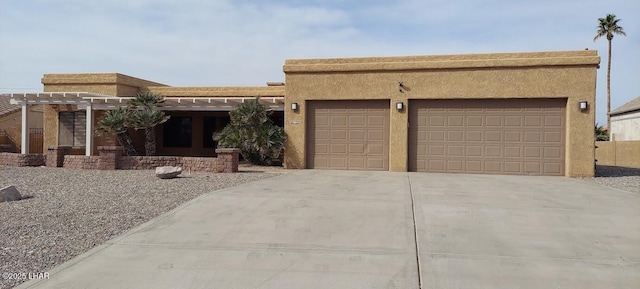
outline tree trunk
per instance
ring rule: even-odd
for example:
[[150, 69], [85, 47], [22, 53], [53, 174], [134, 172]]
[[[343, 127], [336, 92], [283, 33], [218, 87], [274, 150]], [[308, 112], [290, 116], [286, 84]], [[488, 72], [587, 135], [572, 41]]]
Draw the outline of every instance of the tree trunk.
[[124, 149], [125, 154], [129, 156], [133, 156], [137, 155], [137, 152], [134, 145], [132, 140], [128, 133], [124, 132], [126, 133], [120, 133], [116, 134], [116, 137], [119, 143]]
[[155, 155], [156, 147], [156, 143], [154, 131], [154, 130], [153, 126], [152, 128], [146, 128], [145, 131], [145, 147], [146, 155], [149, 156]]
[[610, 135], [611, 130], [610, 123], [610, 116], [609, 114], [611, 109], [610, 88], [610, 84], [611, 64], [611, 57], [612, 53], [611, 51], [612, 43], [612, 39], [608, 39], [608, 56], [607, 77], [607, 129]]

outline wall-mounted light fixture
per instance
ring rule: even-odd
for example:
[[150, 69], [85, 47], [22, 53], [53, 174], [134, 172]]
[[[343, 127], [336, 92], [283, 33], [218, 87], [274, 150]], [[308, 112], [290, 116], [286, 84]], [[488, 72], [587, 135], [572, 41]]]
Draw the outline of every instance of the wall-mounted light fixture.
[[292, 103], [291, 104], [291, 110], [295, 111], [298, 110], [299, 106], [298, 103], [294, 103], [296, 102]]
[[579, 107], [580, 111], [584, 111], [588, 109], [588, 102], [586, 101], [579, 101]]
[[396, 104], [396, 108], [399, 112], [400, 111], [404, 109], [404, 103], [402, 102], [397, 102]]

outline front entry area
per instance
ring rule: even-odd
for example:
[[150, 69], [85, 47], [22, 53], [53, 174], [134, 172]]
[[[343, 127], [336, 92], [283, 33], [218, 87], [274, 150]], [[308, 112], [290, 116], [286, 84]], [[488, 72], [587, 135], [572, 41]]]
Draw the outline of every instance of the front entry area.
[[372, 101], [308, 101], [307, 128], [307, 168], [318, 169], [366, 170], [389, 170], [389, 143], [390, 113], [388, 100]]
[[409, 171], [430, 172], [501, 174], [524, 175], [565, 175], [565, 115], [566, 99], [465, 99], [463, 100], [411, 100], [409, 107]]

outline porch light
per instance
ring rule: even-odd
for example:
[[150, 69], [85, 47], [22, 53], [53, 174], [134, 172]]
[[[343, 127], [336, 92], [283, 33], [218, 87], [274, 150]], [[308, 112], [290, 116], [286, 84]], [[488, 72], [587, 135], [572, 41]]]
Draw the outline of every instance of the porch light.
[[404, 106], [404, 103], [402, 102], [397, 102], [396, 105], [396, 109], [399, 111], [403, 110]]
[[295, 103], [295, 102], [291, 104], [291, 110], [295, 111], [298, 110], [299, 106], [298, 107], [298, 103]]
[[584, 111], [588, 109], [588, 102], [586, 101], [579, 101], [579, 107], [580, 111]]

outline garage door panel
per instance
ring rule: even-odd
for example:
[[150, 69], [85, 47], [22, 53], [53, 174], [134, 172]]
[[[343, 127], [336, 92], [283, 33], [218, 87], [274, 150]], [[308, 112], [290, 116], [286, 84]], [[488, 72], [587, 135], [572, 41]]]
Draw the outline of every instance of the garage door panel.
[[522, 125], [522, 119], [520, 115], [506, 115], [508, 116], [504, 116], [504, 120], [506, 128], [507, 127], [521, 127]]
[[486, 117], [486, 122], [485, 122], [487, 127], [498, 127], [502, 126], [502, 117], [500, 116], [489, 115], [487, 116]]
[[558, 116], [546, 116], [544, 119], [544, 125], [547, 127], [562, 127], [563, 125], [563, 121], [562, 117]]
[[462, 116], [448, 116], [447, 119], [447, 123], [448, 127], [462, 127], [464, 124], [464, 117]]
[[367, 139], [370, 141], [378, 141], [380, 142], [384, 141], [385, 137], [385, 131], [381, 129], [380, 130], [374, 129], [369, 129], [367, 132]]
[[504, 138], [505, 142], [511, 142], [520, 143], [522, 139], [522, 132], [520, 131], [505, 131], [504, 134]]
[[347, 150], [347, 144], [331, 144], [330, 147], [329, 154], [331, 155], [342, 154], [346, 154]]
[[447, 141], [450, 142], [460, 142], [464, 141], [464, 132], [462, 131], [448, 131], [447, 136]]
[[463, 146], [456, 146], [450, 145], [448, 146], [447, 147], [447, 157], [452, 158], [463, 158], [464, 156], [464, 150]]
[[376, 156], [381, 157], [385, 156], [385, 145], [383, 144], [368, 144], [367, 149], [368, 147], [367, 154], [371, 156]]
[[330, 169], [379, 170], [388, 170], [389, 150], [389, 101], [308, 101], [307, 125], [308, 137], [307, 148], [307, 168]]
[[347, 139], [347, 131], [343, 129], [338, 129], [330, 132], [331, 136], [331, 140], [338, 141], [346, 141]]
[[467, 122], [467, 126], [478, 127], [482, 127], [484, 124], [483, 117], [480, 115], [468, 115], [466, 118]]
[[466, 134], [466, 141], [473, 142], [482, 142], [483, 140], [483, 135], [482, 131], [467, 131]]
[[546, 159], [558, 159], [563, 157], [561, 148], [555, 147], [545, 147], [543, 150], [543, 157]]
[[331, 124], [331, 126], [338, 127], [346, 127], [348, 124], [347, 120], [347, 116], [331, 116], [330, 122]]
[[518, 158], [522, 157], [522, 151], [520, 147], [508, 147], [508, 146], [504, 148], [504, 157], [507, 158]]
[[524, 122], [526, 127], [538, 128], [542, 126], [542, 117], [538, 115], [534, 116], [525, 116], [524, 118]]
[[[433, 141], [445, 141], [445, 131], [437, 130], [436, 131], [432, 131], [428, 132], [429, 136], [429, 139], [427, 140]], [[426, 142], [427, 139], [425, 139]]]
[[466, 148], [466, 156], [469, 157], [481, 157], [483, 156], [482, 152], [483, 152], [482, 146], [480, 145], [468, 145]]
[[362, 115], [360, 116], [349, 116], [348, 123], [349, 126], [352, 127], [359, 127], [363, 128], [366, 127], [367, 122], [366, 121], [366, 116]]
[[412, 100], [409, 105], [409, 170], [414, 171], [513, 174], [564, 175], [565, 117], [566, 99], [495, 99], [493, 100]]

